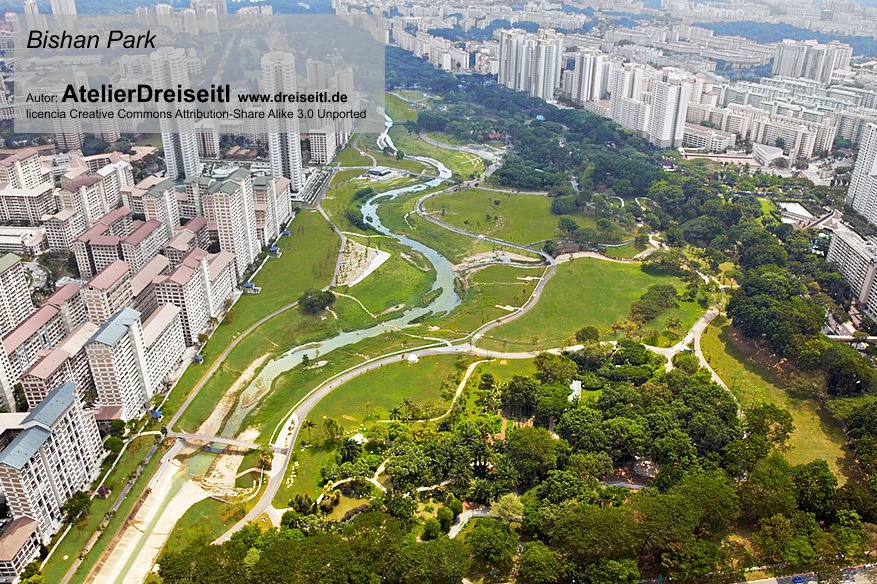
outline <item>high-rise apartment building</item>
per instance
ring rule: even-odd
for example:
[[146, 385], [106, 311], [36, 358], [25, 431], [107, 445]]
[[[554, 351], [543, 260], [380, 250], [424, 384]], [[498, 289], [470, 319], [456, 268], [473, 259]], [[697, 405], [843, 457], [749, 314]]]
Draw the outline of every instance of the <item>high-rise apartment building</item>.
[[564, 35], [553, 30], [541, 30], [533, 35], [517, 29], [498, 31], [499, 47], [499, 64], [498, 83], [516, 91], [526, 91], [530, 96], [545, 99], [553, 99], [555, 90], [560, 88], [561, 72], [563, 61], [563, 43]]
[[38, 522], [42, 540], [46, 543], [61, 525], [64, 517], [63, 506], [75, 492], [87, 489], [98, 473], [103, 450], [97, 425], [92, 415], [83, 411], [74, 383], [67, 383], [50, 392], [21, 422], [22, 431], [0, 452], [0, 483], [13, 516], [31, 518]]
[[0, 335], [5, 335], [14, 329], [31, 315], [34, 311], [34, 306], [30, 294], [30, 290], [20, 258], [13, 254], [5, 254], [0, 259]]
[[256, 225], [253, 185], [250, 172], [240, 169], [224, 181], [212, 184], [202, 198], [205, 216], [208, 220], [215, 222], [221, 250], [234, 254], [238, 281], [243, 279], [249, 267], [255, 260], [261, 248]]
[[90, 280], [80, 291], [87, 313], [89, 321], [98, 325], [102, 325], [113, 315], [123, 308], [130, 306], [133, 302], [129, 265], [124, 260], [116, 260]]
[[849, 205], [872, 224], [877, 225], [877, 125], [868, 123], [862, 134], [857, 156], [845, 201]]
[[610, 60], [608, 55], [596, 49], [580, 49], [572, 55], [573, 68], [563, 71], [562, 90], [563, 96], [574, 104], [580, 106], [589, 101], [603, 100], [609, 89]]
[[[274, 176], [282, 176], [290, 179], [293, 191], [299, 191], [303, 186], [303, 179], [299, 121], [295, 116], [290, 118], [274, 118], [268, 120], [268, 143], [271, 168]], [[268, 94], [281, 93], [293, 93], [297, 92], [295, 57], [292, 53], [278, 52], [269, 52], [262, 56], [260, 84], [262, 92]]]
[[693, 77], [688, 73], [678, 69], [664, 68], [652, 85], [649, 119], [647, 129], [647, 138], [653, 145], [663, 148], [675, 147], [682, 144], [686, 120], [687, 109], [694, 81]]
[[[161, 132], [167, 172], [167, 177], [172, 180], [199, 175], [201, 170], [201, 164], [198, 152], [198, 139], [193, 120], [183, 118], [179, 119], [161, 119]], [[154, 86], [173, 88], [179, 85], [185, 88], [190, 87], [186, 52], [182, 48], [162, 47], [150, 54], [150, 62]], [[160, 107], [168, 107], [166, 103]]]
[[121, 406], [121, 419], [126, 421], [140, 416], [144, 411], [151, 396], [147, 392], [149, 375], [147, 371], [147, 362], [145, 341], [140, 320], [140, 313], [130, 308], [124, 308], [116, 313], [102, 325], [86, 345], [86, 351], [96, 390], [98, 404], [102, 406]]
[[75, 0], [50, 0], [50, 7], [53, 15], [76, 15], [77, 11], [76, 7]]
[[825, 44], [812, 40], [795, 41], [787, 39], [777, 45], [774, 52], [774, 63], [772, 69], [772, 75], [777, 76], [812, 79], [827, 84], [831, 82], [832, 73], [836, 70], [849, 68], [853, 50], [851, 46], [835, 41]]

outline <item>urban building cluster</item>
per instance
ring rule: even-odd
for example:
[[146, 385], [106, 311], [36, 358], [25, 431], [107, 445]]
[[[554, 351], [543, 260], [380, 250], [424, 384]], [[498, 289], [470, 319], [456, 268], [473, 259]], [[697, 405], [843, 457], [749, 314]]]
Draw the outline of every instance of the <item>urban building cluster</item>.
[[[0, 491], [7, 501], [12, 518], [0, 521], [0, 581], [13, 581], [63, 524], [65, 504], [76, 492], [89, 489], [105, 455], [100, 434], [116, 421], [128, 422], [149, 413], [153, 399], [167, 392], [241, 291], [258, 292], [246, 282], [263, 251], [276, 254], [275, 244], [293, 215], [293, 204], [319, 175], [302, 162], [328, 163], [353, 132], [353, 119], [245, 118], [241, 121], [162, 119], [161, 136], [166, 172], [135, 178], [135, 167], [156, 148], [137, 146], [129, 153], [81, 154], [86, 138], [78, 119], [68, 117], [54, 122], [54, 144], [0, 150], [0, 412], [0, 446]], [[260, 58], [259, 87], [265, 93], [329, 90], [348, 94], [348, 102], [325, 107], [359, 107], [352, 70], [307, 58], [305, 71], [297, 72], [295, 54], [271, 51]], [[115, 88], [146, 80], [160, 87], [189, 86], [205, 65], [195, 51], [163, 47], [147, 55], [121, 58], [109, 77]], [[164, 26], [191, 35], [219, 35], [219, 20], [228, 12], [224, 0], [194, 0], [190, 8], [178, 10], [164, 3], [134, 11], [139, 22]], [[35, 304], [22, 257], [48, 252], [74, 260], [79, 277], [62, 279], [39, 305]], [[240, 165], [222, 164], [222, 143], [241, 142], [268, 150], [266, 160]], [[11, 31], [23, 17], [30, 26], [43, 21], [35, 0], [24, 0], [24, 15], [7, 14], [7, 32], [0, 33], [0, 45], [7, 49], [7, 66], [12, 65]], [[95, 136], [110, 144], [137, 130], [128, 119], [111, 118], [93, 130]], [[0, 119], [12, 119], [17, 107], [0, 78]], [[76, 14], [74, 0], [51, 0], [53, 16]], [[270, 14], [270, 7], [247, 7], [239, 13]], [[77, 83], [88, 88], [87, 75], [74, 70]], [[230, 107], [260, 107], [256, 105], [226, 104]]]
[[179, 183], [153, 175], [135, 183], [130, 164], [116, 154], [94, 157], [70, 156], [68, 168], [55, 183], [51, 167], [36, 149], [24, 148], [0, 161], [0, 199], [8, 222], [32, 225], [41, 232], [41, 249], [73, 254], [81, 278], [64, 282], [39, 306], [34, 305], [21, 258], [11, 253], [0, 258], [0, 401], [4, 410], [30, 409], [30, 413], [0, 414], [0, 482], [14, 519], [0, 536], [0, 551], [15, 550], [6, 558], [0, 552], [0, 579], [17, 573], [61, 525], [63, 505], [72, 494], [87, 487], [94, 478], [103, 454], [98, 426], [139, 418], [148, 410], [152, 398], [167, 391], [235, 298], [238, 283], [247, 276], [263, 249], [270, 249], [293, 214], [290, 178], [257, 175], [240, 168], [219, 179], [197, 175]]
[[[827, 255], [827, 259], [835, 263], [851, 287], [854, 296], [860, 309], [873, 319], [877, 320], [877, 248], [877, 239], [873, 236], [863, 237], [846, 224], [840, 224], [834, 231]], [[857, 159], [853, 171], [845, 202], [872, 225], [877, 225], [877, 124], [868, 123], [863, 130]]]
[[[391, 42], [445, 70], [496, 75], [499, 83], [537, 98], [568, 103], [613, 120], [641, 134], [656, 145], [721, 152], [743, 143], [751, 145], [756, 161], [764, 165], [783, 155], [792, 163], [813, 158], [831, 150], [837, 137], [857, 144], [867, 123], [877, 123], [877, 63], [852, 63], [853, 47], [837, 41], [828, 42], [785, 40], [778, 43], [760, 43], [742, 37], [718, 35], [688, 15], [665, 23], [648, 17], [664, 13], [635, 2], [609, 6], [599, 2], [576, 3], [577, 10], [552, 2], [528, 3], [521, 11], [497, 4], [478, 6], [393, 2], [377, 5], [367, 0], [335, 0], [335, 8], [339, 13], [382, 10], [387, 14]], [[850, 2], [833, 2], [824, 7], [804, 6], [804, 11], [841, 20], [870, 11]], [[736, 70], [769, 66], [770, 75], [757, 81], [729, 81], [716, 72], [717, 64]], [[780, 15], [802, 10], [799, 4], [769, 1], [740, 20], [752, 20], [769, 6]], [[705, 21], [729, 20], [724, 12], [707, 17], [719, 5], [706, 3], [684, 4]], [[611, 26], [611, 17], [625, 11], [643, 17], [638, 27]], [[467, 38], [482, 38], [470, 33], [493, 26], [504, 23], [484, 40], [457, 40], [445, 33], [450, 29]], [[664, 11], [681, 10], [679, 3], [665, 2]], [[734, 14], [747, 5], [720, 5]], [[538, 24], [539, 29], [532, 33], [514, 26]]]

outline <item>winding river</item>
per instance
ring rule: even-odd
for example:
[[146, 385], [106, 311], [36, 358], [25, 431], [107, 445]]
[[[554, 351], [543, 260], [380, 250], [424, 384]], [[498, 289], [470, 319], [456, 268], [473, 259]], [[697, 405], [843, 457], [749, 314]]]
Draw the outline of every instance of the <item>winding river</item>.
[[[451, 171], [440, 161], [429, 158], [411, 156], [412, 159], [434, 166], [438, 171], [438, 176], [425, 182], [381, 193], [370, 198], [362, 207], [363, 219], [379, 233], [393, 238], [426, 257], [435, 270], [436, 277], [430, 292], [441, 291], [428, 305], [409, 308], [398, 317], [365, 329], [342, 332], [326, 340], [310, 343], [293, 348], [280, 357], [269, 361], [258, 375], [242, 393], [233, 412], [229, 415], [219, 435], [230, 438], [238, 435], [248, 413], [258, 405], [260, 395], [268, 391], [277, 377], [301, 363], [303, 355], [307, 355], [312, 361], [337, 349], [405, 327], [425, 315], [451, 312], [461, 301], [454, 287], [455, 275], [452, 264], [442, 255], [420, 242], [393, 232], [382, 223], [377, 212], [380, 204], [401, 196], [439, 186], [451, 177]], [[378, 139], [379, 146], [395, 147], [388, 133], [393, 124], [392, 119], [386, 116], [385, 129]]]
[[[441, 291], [425, 306], [410, 307], [397, 317], [365, 329], [342, 332], [328, 339], [294, 347], [281, 356], [268, 362], [237, 399], [234, 408], [225, 421], [218, 436], [230, 438], [238, 436], [248, 415], [270, 389], [278, 376], [301, 364], [303, 354], [313, 360], [340, 348], [408, 326], [425, 315], [450, 312], [462, 302], [454, 287], [455, 275], [452, 264], [436, 251], [420, 242], [393, 232], [381, 222], [377, 211], [381, 203], [409, 194], [440, 186], [451, 177], [452, 173], [444, 164], [435, 159], [410, 156], [415, 160], [431, 165], [438, 170], [438, 176], [425, 182], [381, 193], [366, 201], [362, 208], [363, 219], [381, 234], [395, 239], [426, 257], [437, 274], [430, 291]], [[143, 556], [154, 553], [146, 543], [152, 528], [138, 533], [128, 545], [113, 551], [123, 553], [124, 559], [109, 564], [116, 564], [112, 568], [101, 572], [109, 582], [121, 583], [145, 577], [140, 571], [154, 560]], [[157, 503], [163, 511], [188, 481], [193, 480], [196, 474], [204, 474], [216, 454], [203, 451], [185, 459], [184, 472], [166, 477], [169, 481], [159, 487], [163, 495]], [[388, 133], [394, 122], [386, 115], [385, 129], [378, 139], [379, 146], [395, 148]]]

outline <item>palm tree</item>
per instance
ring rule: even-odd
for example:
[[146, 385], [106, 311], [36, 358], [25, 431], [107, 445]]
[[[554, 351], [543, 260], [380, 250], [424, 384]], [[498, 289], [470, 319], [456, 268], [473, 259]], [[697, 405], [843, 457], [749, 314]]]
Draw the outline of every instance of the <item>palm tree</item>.
[[400, 406], [396, 406], [390, 411], [389, 416], [390, 420], [397, 420], [401, 419], [402, 415], [401, 411], [399, 407]]
[[316, 424], [313, 420], [307, 419], [303, 424], [306, 429], [307, 429], [308, 433], [308, 441], [310, 444], [311, 440], [311, 429], [315, 428]]

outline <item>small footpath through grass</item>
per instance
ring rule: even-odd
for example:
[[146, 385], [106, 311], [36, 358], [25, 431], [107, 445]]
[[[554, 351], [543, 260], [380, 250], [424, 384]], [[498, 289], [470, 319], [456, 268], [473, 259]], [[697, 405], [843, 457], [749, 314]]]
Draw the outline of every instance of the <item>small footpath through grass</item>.
[[735, 337], [730, 325], [719, 326], [711, 325], [704, 333], [701, 343], [705, 355], [711, 366], [728, 386], [744, 407], [758, 403], [772, 403], [790, 411], [796, 428], [791, 436], [784, 454], [792, 464], [806, 463], [818, 459], [826, 460], [831, 469], [843, 480], [849, 477], [849, 471], [852, 455], [846, 447], [846, 440], [843, 432], [835, 423], [829, 412], [815, 399], [793, 388], [783, 377], [771, 370], [764, 364], [754, 348]]
[[[488, 332], [477, 344], [483, 348], [504, 351], [531, 351], [561, 346], [572, 338], [576, 331], [587, 325], [597, 326], [604, 339], [617, 336], [612, 332], [612, 325], [628, 318], [631, 303], [637, 300], [649, 286], [656, 284], [672, 284], [681, 292], [686, 287], [680, 279], [669, 276], [655, 276], [642, 271], [640, 264], [614, 262], [592, 258], [580, 258], [558, 265], [555, 275], [547, 282], [537, 305], [521, 317]], [[688, 330], [704, 310], [696, 304], [679, 301], [679, 307], [665, 311], [643, 328], [661, 327], [669, 316], [679, 317], [682, 322], [681, 330]]]
[[[473, 232], [488, 235], [522, 245], [526, 245], [562, 236], [558, 228], [558, 216], [551, 213], [551, 199], [545, 196], [507, 192], [498, 192], [472, 188], [437, 196], [429, 200], [425, 205], [427, 210], [451, 225]], [[594, 227], [597, 219], [592, 216], [570, 215], [580, 227]]]

